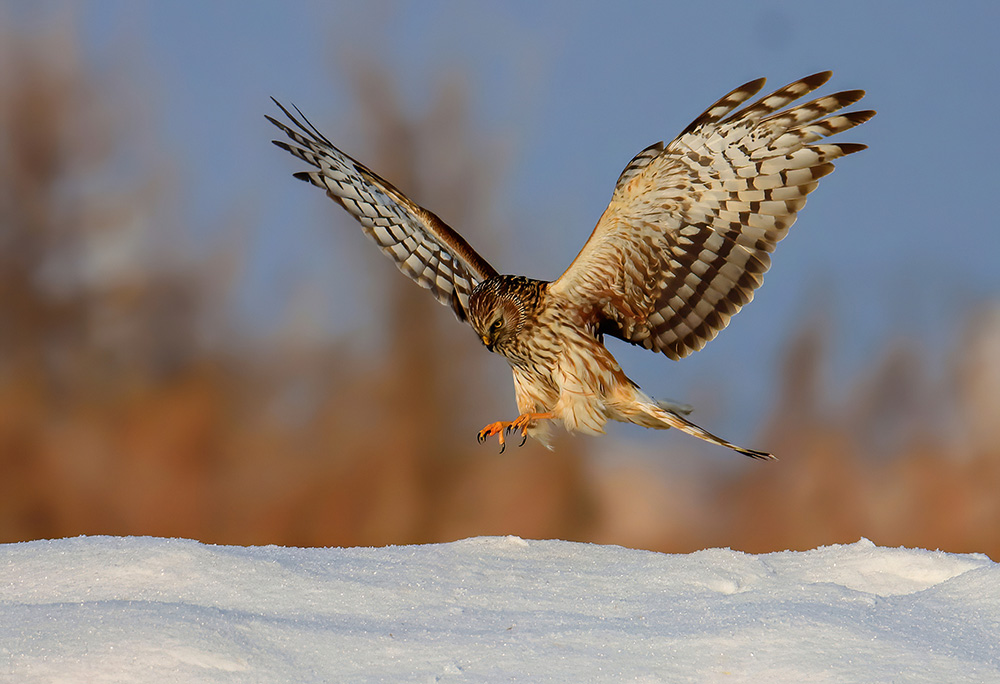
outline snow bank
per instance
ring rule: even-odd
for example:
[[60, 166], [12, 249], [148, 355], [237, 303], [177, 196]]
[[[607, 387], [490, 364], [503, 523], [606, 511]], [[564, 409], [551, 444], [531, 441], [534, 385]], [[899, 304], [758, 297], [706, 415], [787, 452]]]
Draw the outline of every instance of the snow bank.
[[369, 549], [315, 549], [215, 547], [184, 540], [94, 537], [0, 545], [0, 681], [23, 683], [63, 681], [136, 682], [542, 681], [733, 682], [1000, 682], [1000, 567], [984, 556], [877, 547], [866, 540], [850, 545], [755, 556], [718, 548], [683, 556], [558, 541], [528, 541], [517, 538], [476, 538], [449, 544]]

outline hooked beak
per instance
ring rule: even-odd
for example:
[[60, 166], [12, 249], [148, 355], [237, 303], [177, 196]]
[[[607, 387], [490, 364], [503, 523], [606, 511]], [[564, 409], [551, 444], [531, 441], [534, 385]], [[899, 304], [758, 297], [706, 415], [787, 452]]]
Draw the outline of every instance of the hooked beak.
[[488, 335], [481, 335], [481, 339], [483, 343], [490, 352], [493, 352], [493, 342]]

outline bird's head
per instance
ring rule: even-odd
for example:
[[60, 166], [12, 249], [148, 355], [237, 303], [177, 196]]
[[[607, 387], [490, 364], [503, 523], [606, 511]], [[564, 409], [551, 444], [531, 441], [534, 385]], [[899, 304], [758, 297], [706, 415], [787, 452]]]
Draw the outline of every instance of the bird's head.
[[480, 283], [472, 292], [469, 299], [469, 322], [486, 347], [512, 360], [516, 358], [516, 351], [515, 339], [524, 326], [528, 316], [534, 309], [537, 304], [540, 281], [535, 281], [518, 276], [505, 276], [492, 277]]

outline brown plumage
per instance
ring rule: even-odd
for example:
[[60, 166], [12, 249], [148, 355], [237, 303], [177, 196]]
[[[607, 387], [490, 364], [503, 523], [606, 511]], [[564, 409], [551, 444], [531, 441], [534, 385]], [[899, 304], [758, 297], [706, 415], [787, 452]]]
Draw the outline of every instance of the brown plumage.
[[832, 74], [825, 72], [801, 79], [741, 109], [736, 109], [763, 88], [764, 78], [740, 86], [711, 106], [668, 145], [657, 143], [640, 152], [619, 176], [612, 199], [583, 249], [562, 276], [551, 283], [498, 273], [461, 236], [376, 174], [335, 147], [302, 117], [302, 122], [278, 104], [297, 130], [268, 116], [294, 143], [274, 142], [317, 169], [294, 174], [319, 187], [359, 220], [364, 230], [405, 273], [471, 325], [488, 349], [504, 356], [513, 368], [518, 419], [490, 424], [479, 433], [480, 441], [497, 434], [502, 448], [510, 431], [548, 443], [548, 426], [558, 420], [569, 430], [600, 434], [609, 419], [657, 429], [675, 428], [755, 458], [771, 459], [770, 453], [737, 447], [686, 420], [689, 406], [651, 399], [625, 374], [601, 341], [607, 334], [678, 360], [705, 346], [749, 300], [770, 264], [770, 254], [785, 235], [819, 179], [833, 170], [832, 160], [865, 148], [853, 143], [813, 144], [869, 120], [874, 111], [835, 113], [863, 97], [863, 90], [843, 91], [782, 109], [821, 86]]

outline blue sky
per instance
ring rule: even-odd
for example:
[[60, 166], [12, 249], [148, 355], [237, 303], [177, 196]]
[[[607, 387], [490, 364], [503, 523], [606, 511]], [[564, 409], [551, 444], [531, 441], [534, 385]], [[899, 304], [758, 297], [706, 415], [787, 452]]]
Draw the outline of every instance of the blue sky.
[[[119, 69], [116, 47], [129, 46], [140, 59], [126, 69], [142, 78], [150, 101], [148, 129], [175, 166], [180, 195], [189, 205], [175, 209], [189, 233], [210, 242], [225, 222], [246, 221], [250, 264], [239, 299], [240, 315], [263, 329], [280, 322], [290, 281], [310, 281], [321, 292], [321, 327], [332, 334], [367, 325], [341, 296], [355, 278], [380, 278], [391, 272], [363, 273], [339, 256], [337, 232], [352, 228], [320, 194], [289, 177], [296, 165], [267, 143], [275, 135], [262, 116], [273, 111], [269, 96], [296, 103], [338, 145], [365, 160], [351, 117], [356, 111], [342, 61], [374, 54], [404, 87], [405, 102], [416, 111], [428, 108], [443, 74], [460, 73], [469, 87], [473, 132], [503, 145], [505, 161], [495, 203], [505, 234], [493, 240], [490, 254], [500, 270], [554, 279], [571, 260], [605, 207], [618, 174], [634, 153], [656, 140], [670, 139], [709, 104], [736, 85], [764, 75], [772, 88], [819, 70], [833, 69], [834, 80], [823, 90], [864, 88], [869, 95], [858, 107], [878, 109], [879, 116], [843, 139], [866, 143], [871, 149], [841, 161], [835, 174], [825, 179], [776, 255], [757, 299], [706, 349], [678, 364], [637, 350], [614, 349], [631, 375], [653, 394], [689, 399], [703, 382], [727, 397], [716, 413], [736, 442], [764, 415], [772, 395], [780, 351], [798, 319], [818, 311], [833, 318], [831, 348], [837, 377], [857, 379], [889, 340], [904, 338], [939, 361], [975, 308], [1000, 297], [1000, 220], [990, 198], [998, 191], [1000, 144], [994, 131], [1000, 78], [1000, 4], [992, 2], [687, 3], [499, 2], [131, 2], [70, 3], [88, 55], [107, 69]], [[62, 4], [41, 2], [17, 14], [55, 15]]]

